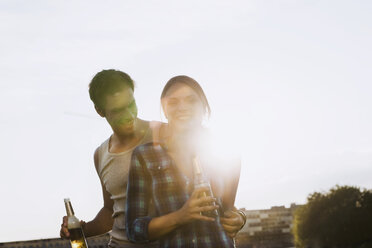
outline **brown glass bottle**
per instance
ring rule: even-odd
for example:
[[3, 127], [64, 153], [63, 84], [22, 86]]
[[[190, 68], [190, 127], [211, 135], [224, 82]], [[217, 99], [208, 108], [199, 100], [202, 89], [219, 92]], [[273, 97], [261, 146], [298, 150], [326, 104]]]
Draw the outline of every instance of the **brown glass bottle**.
[[70, 239], [71, 247], [74, 248], [88, 248], [88, 246], [79, 220], [74, 214], [74, 212], [70, 201], [68, 198], [64, 199], [68, 220], [68, 228], [70, 235]]
[[[201, 167], [200, 164], [198, 157], [193, 158], [193, 164], [194, 184], [194, 189], [197, 189], [203, 187], [207, 188], [207, 190], [202, 192], [199, 196], [200, 197], [207, 197], [209, 196], [214, 197], [212, 189], [210, 183], [204, 175]], [[202, 212], [199, 214], [206, 216], [215, 218], [215, 217], [219, 216], [219, 213], [217, 209], [214, 210]], [[206, 206], [210, 205], [212, 206], [216, 206], [215, 202], [213, 202], [209, 204], [204, 205]]]

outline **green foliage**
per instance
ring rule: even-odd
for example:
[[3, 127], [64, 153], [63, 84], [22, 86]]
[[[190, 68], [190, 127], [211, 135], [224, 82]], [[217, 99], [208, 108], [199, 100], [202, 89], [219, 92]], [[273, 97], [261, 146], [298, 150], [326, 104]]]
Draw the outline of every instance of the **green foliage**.
[[358, 187], [344, 186], [337, 186], [328, 192], [322, 193], [316, 192], [308, 196], [307, 204], [300, 207], [296, 210], [294, 218], [294, 225], [293, 229], [296, 247], [353, 247], [363, 247], [372, 240], [372, 191], [365, 190], [361, 191]]

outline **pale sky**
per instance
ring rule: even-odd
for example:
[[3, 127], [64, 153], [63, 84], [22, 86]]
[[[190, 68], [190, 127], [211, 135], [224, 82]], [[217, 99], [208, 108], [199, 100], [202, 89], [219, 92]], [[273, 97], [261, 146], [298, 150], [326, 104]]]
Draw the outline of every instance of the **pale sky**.
[[1, 211], [0, 242], [58, 237], [62, 217], [65, 213], [63, 198], [70, 197], [78, 218], [88, 221], [95, 216], [103, 204], [99, 180], [93, 165], [93, 152], [111, 133], [108, 124], [96, 114], [88, 94], [88, 83], [99, 70], [113, 68], [128, 72], [137, 83], [135, 94], [141, 118], [148, 120], [162, 120], [159, 101], [161, 90], [167, 80], [176, 75], [184, 74], [195, 78], [204, 88], [212, 109], [212, 118], [209, 124], [212, 129], [221, 130], [229, 145], [221, 144], [221, 148], [230, 147], [240, 150], [243, 158], [242, 170], [236, 205], [248, 209], [264, 209], [273, 206], [305, 203], [308, 195], [315, 191], [324, 191], [336, 185], [351, 185], [372, 189], [372, 79], [372, 1], [296, 1], [292, 0], [272, 1], [247, 0], [237, 1], [196, 0], [180, 1], [39, 1], [0, 0], [0, 66], [1, 70], [0, 93], [1, 117], [0, 144], [2, 163], [0, 177]]

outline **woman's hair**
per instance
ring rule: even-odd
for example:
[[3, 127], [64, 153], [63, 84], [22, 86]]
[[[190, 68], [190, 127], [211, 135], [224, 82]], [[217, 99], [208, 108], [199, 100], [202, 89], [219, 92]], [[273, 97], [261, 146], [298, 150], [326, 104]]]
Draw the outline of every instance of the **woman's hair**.
[[118, 70], [110, 69], [108, 70], [103, 70], [95, 75], [89, 85], [89, 91], [90, 97], [96, 107], [102, 111], [104, 110], [105, 104], [105, 99], [107, 95], [113, 94], [121, 90], [126, 87], [130, 87], [134, 91], [134, 82], [131, 77], [127, 74]]
[[176, 76], [172, 78], [168, 81], [164, 87], [161, 95], [161, 99], [163, 99], [166, 95], [169, 89], [174, 85], [179, 83], [184, 84], [188, 86], [194, 90], [197, 94], [202, 102], [204, 108], [205, 114], [209, 117], [210, 117], [211, 111], [208, 101], [204, 92], [200, 85], [197, 81], [190, 77], [183, 75], [179, 75], [181, 76]]

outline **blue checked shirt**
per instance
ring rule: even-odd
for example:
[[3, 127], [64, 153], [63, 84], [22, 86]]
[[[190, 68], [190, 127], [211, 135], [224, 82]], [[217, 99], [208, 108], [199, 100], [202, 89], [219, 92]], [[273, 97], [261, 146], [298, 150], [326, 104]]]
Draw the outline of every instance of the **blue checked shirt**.
[[[148, 235], [148, 225], [152, 218], [148, 214], [148, 208], [151, 198], [155, 207], [157, 216], [162, 216], [178, 210], [183, 206], [190, 196], [193, 190], [192, 182], [180, 173], [173, 161], [167, 154], [165, 150], [160, 144], [149, 143], [138, 147], [133, 151], [129, 174], [127, 190], [126, 215], [126, 230], [128, 238], [133, 242], [140, 243], [149, 242]], [[234, 242], [226, 233], [218, 220], [212, 222], [195, 220], [176, 229], [164, 236], [159, 241], [160, 247], [182, 248], [187, 247], [209, 248], [226, 247], [234, 247]], [[221, 202], [218, 198], [217, 201], [221, 207]]]

